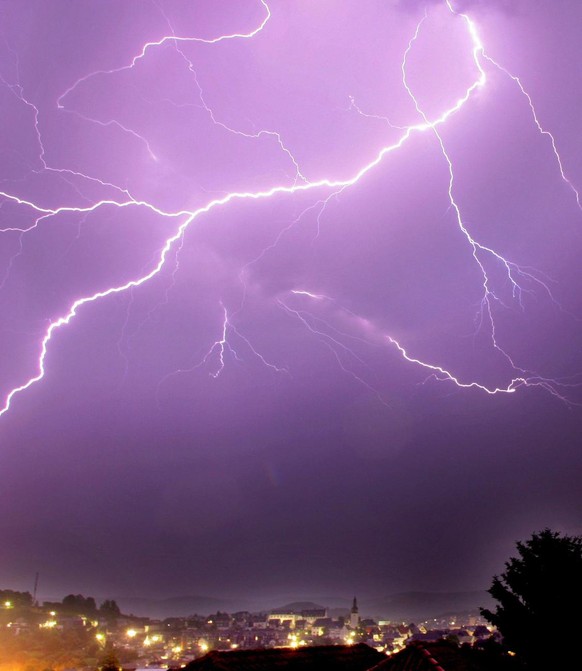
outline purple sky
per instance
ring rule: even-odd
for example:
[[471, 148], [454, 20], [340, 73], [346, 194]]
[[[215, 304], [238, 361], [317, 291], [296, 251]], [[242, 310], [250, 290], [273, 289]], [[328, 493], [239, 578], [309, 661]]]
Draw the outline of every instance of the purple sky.
[[514, 542], [545, 526], [581, 534], [581, 438], [582, 216], [576, 189], [582, 189], [582, 61], [579, 44], [580, 2], [399, 2], [384, 0], [125, 0], [3, 0], [0, 4], [0, 194], [0, 371], [1, 575], [6, 587], [29, 589], [40, 570], [42, 592], [129, 595], [366, 594], [411, 590], [484, 589], [514, 548]]

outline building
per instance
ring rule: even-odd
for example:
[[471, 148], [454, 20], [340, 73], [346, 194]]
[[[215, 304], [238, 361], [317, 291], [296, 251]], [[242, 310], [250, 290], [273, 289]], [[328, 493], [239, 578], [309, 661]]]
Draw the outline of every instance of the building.
[[352, 629], [356, 629], [360, 622], [359, 610], [357, 604], [357, 600], [354, 595], [353, 604], [350, 613], [349, 624]]

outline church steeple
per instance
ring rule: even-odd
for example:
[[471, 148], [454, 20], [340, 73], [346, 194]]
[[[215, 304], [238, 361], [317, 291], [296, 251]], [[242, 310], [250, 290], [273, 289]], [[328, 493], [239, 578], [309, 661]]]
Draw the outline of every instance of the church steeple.
[[360, 619], [358, 606], [356, 597], [354, 595], [353, 604], [350, 613], [350, 626], [352, 629], [356, 629], [360, 623]]

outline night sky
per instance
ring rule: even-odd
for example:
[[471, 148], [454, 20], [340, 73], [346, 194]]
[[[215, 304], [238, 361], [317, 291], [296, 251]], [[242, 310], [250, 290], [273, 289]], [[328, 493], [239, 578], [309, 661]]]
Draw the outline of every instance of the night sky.
[[376, 595], [411, 590], [453, 591], [485, 589], [519, 540], [544, 527], [582, 534], [582, 411], [582, 212], [577, 191], [582, 189], [582, 4], [576, 0], [398, 2], [386, 0], [0, 0], [0, 497], [0, 572], [3, 587], [30, 590], [39, 570], [41, 595], [172, 596]]

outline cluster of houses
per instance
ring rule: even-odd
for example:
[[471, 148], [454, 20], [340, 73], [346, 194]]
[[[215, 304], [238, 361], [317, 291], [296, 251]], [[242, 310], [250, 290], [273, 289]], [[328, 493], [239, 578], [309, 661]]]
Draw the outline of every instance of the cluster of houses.
[[[56, 634], [74, 629], [81, 630], [103, 653], [113, 649], [125, 664], [124, 669], [180, 669], [199, 659], [217, 659], [216, 654], [234, 653], [226, 659], [231, 661], [239, 657], [250, 659], [242, 651], [274, 650], [300, 651], [309, 649], [332, 650], [322, 654], [324, 659], [343, 654], [342, 659], [352, 658], [356, 652], [340, 652], [345, 648], [364, 650], [360, 655], [370, 661], [370, 650], [384, 657], [393, 656], [414, 644], [421, 646], [446, 638], [452, 645], [474, 644], [496, 635], [482, 622], [470, 618], [460, 627], [455, 619], [434, 620], [416, 625], [361, 617], [355, 597], [350, 610], [331, 614], [327, 608], [303, 608], [290, 606], [264, 613], [237, 612], [232, 614], [219, 612], [206, 616], [175, 617], [159, 620], [117, 613], [105, 617], [99, 610], [90, 615], [59, 611], [60, 604], [48, 604], [26, 610], [26, 617], [11, 617], [11, 609], [5, 608], [6, 625], [15, 636], [45, 629], [53, 630]], [[306, 653], [302, 656], [307, 660], [313, 653]]]
[[[297, 609], [278, 609], [267, 613], [255, 614], [244, 611], [231, 614], [219, 612], [207, 617], [169, 618], [163, 621], [143, 621], [140, 626], [135, 620], [130, 628], [120, 627], [118, 621], [115, 630], [104, 631], [104, 637], [118, 648], [136, 651], [138, 667], [145, 668], [149, 665], [173, 665], [178, 669], [190, 661], [206, 656], [210, 651], [229, 652], [249, 650], [298, 649], [326, 646], [355, 646], [361, 643], [383, 655], [393, 655], [412, 643], [425, 643], [447, 637], [454, 645], [471, 644], [490, 638], [493, 632], [480, 622], [461, 626], [441, 626], [445, 623], [406, 624], [360, 617], [356, 599], [348, 614], [332, 617], [326, 608]], [[432, 628], [431, 624], [439, 624], [441, 628]]]

